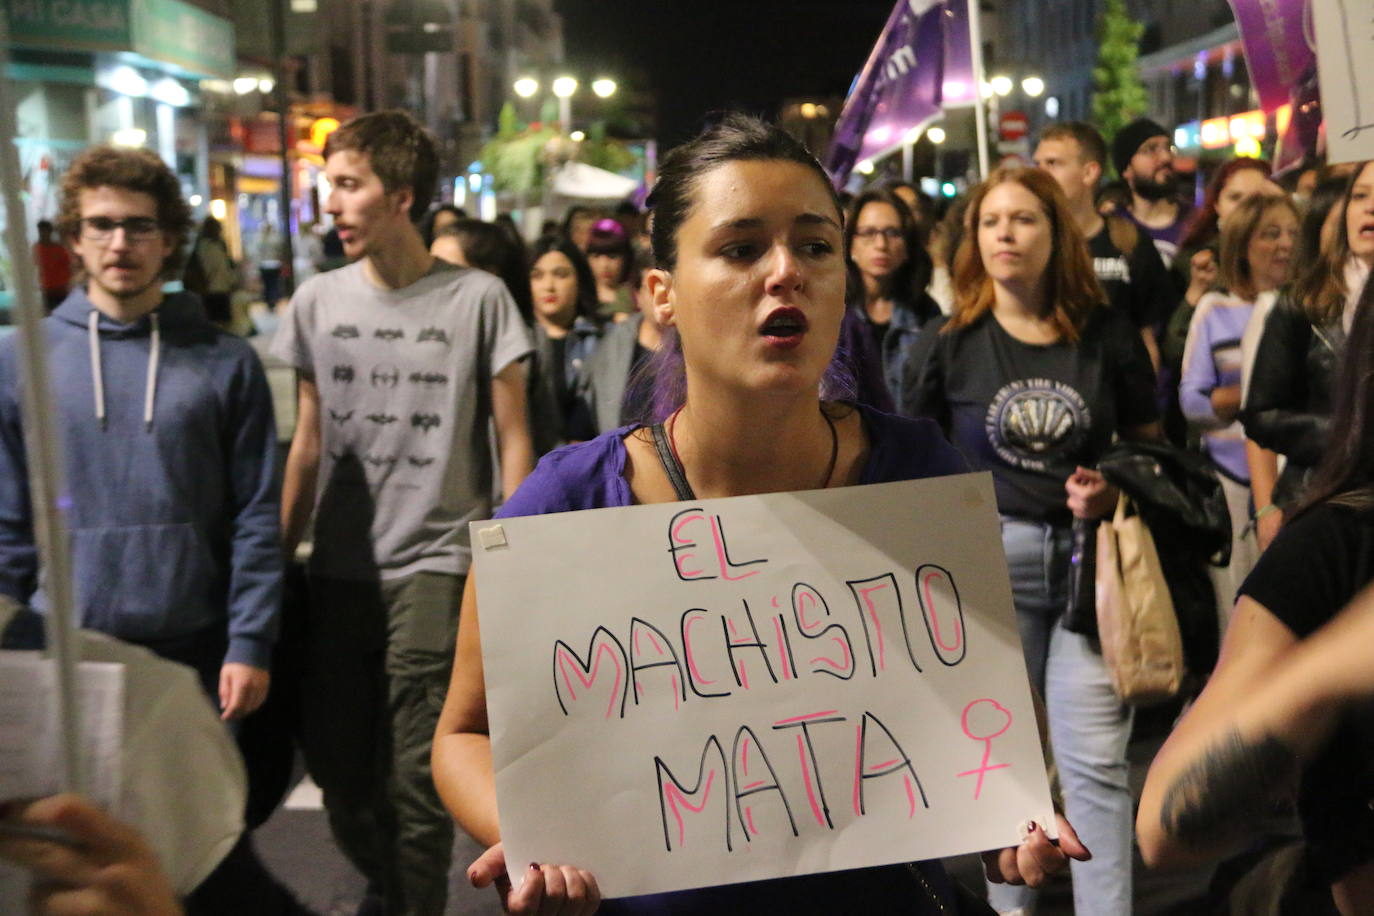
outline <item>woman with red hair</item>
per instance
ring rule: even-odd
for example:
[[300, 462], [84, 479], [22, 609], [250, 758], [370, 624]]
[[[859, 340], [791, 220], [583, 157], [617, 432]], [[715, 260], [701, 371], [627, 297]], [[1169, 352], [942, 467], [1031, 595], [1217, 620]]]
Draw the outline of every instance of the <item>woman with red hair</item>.
[[[1073, 519], [1096, 519], [1114, 510], [1117, 493], [1093, 467], [1114, 438], [1159, 438], [1153, 372], [1143, 342], [1127, 316], [1107, 306], [1085, 242], [1056, 180], [1042, 170], [1001, 168], [972, 193], [954, 272], [954, 312], [926, 328], [912, 356], [904, 397], [918, 415], [935, 419], [976, 468], [992, 471], [1019, 627], [1029, 675], [1046, 699], [1052, 742], [1063, 783], [1066, 811], [1094, 856], [1090, 862], [1072, 862], [1076, 914], [1117, 914], [1131, 912], [1131, 797], [1125, 756], [1133, 715], [1114, 693], [1097, 642], [1060, 625], [1067, 603]], [[1031, 905], [1028, 889], [990, 887], [991, 902], [1004, 913]]]

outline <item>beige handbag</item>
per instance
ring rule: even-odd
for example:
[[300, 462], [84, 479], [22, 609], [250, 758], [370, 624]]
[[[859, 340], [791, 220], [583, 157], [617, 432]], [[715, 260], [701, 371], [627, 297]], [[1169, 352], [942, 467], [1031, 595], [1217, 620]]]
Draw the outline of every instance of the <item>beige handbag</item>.
[[1176, 613], [1151, 533], [1129, 498], [1123, 492], [1112, 518], [1102, 520], [1097, 533], [1096, 597], [1098, 630], [1104, 660], [1116, 693], [1123, 701], [1138, 706], [1149, 706], [1172, 698], [1181, 688], [1185, 674], [1182, 641]]

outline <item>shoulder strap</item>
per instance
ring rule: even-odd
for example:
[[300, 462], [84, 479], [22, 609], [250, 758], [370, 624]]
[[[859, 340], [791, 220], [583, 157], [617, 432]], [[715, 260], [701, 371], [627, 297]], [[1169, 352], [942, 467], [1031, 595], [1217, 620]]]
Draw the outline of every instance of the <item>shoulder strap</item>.
[[655, 447], [666, 474], [675, 491], [678, 499], [684, 501], [695, 500], [696, 496], [686, 477], [685, 471], [674, 453], [663, 423], [656, 423], [650, 427]]

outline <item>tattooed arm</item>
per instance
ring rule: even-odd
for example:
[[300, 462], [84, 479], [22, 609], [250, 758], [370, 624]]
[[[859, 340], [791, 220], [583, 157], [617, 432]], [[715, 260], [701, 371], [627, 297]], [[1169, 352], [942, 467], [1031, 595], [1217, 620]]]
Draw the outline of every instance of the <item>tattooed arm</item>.
[[[1238, 782], [1229, 775], [1230, 763], [1221, 758], [1233, 759], [1256, 739], [1250, 732], [1237, 732], [1236, 716], [1246, 701], [1272, 673], [1276, 663], [1296, 646], [1296, 637], [1281, 621], [1259, 604], [1244, 596], [1238, 603], [1223, 643], [1217, 668], [1199, 698], [1180, 721], [1151, 764], [1138, 809], [1136, 829], [1142, 855], [1149, 866], [1176, 866], [1209, 860], [1224, 851], [1228, 841], [1245, 830], [1247, 817], [1266, 812], [1270, 806], [1256, 804], [1258, 788], [1248, 787], [1240, 796], [1247, 800], [1238, 806], [1224, 790]], [[1223, 815], [1218, 810], [1240, 807]]]
[[1334, 619], [1301, 643], [1267, 609], [1245, 597], [1239, 602], [1213, 679], [1158, 755], [1148, 775], [1137, 818], [1137, 831], [1143, 856], [1149, 865], [1184, 863], [1214, 857], [1270, 809], [1271, 803], [1293, 789], [1301, 764], [1325, 744], [1347, 703], [1374, 695], [1374, 588], [1366, 588]]

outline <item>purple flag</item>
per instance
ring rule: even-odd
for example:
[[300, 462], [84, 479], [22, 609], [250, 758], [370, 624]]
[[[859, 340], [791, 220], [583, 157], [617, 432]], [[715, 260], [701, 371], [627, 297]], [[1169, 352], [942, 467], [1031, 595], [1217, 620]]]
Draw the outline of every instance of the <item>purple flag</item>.
[[[853, 86], [839, 118], [826, 166], [837, 183], [845, 180], [857, 162], [882, 153], [901, 143], [907, 132], [937, 116], [941, 111], [946, 21], [949, 3], [938, 0], [899, 0], [875, 46]], [[952, 0], [956, 7], [964, 0]]]
[[1305, 37], [1305, 11], [1309, 0], [1230, 0], [1241, 38], [1252, 81], [1265, 111], [1272, 111], [1290, 102], [1293, 91], [1314, 74], [1316, 58]]

